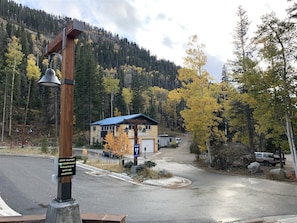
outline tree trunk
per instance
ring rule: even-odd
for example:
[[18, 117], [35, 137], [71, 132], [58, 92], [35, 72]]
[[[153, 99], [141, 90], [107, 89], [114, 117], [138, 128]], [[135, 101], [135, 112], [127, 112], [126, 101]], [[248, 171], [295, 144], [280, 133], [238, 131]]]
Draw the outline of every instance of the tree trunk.
[[131, 115], [130, 114], [129, 104], [127, 102], [126, 107], [127, 111], [127, 115]]
[[248, 131], [249, 142], [250, 152], [253, 154], [255, 152], [254, 139], [254, 127], [252, 123], [252, 111], [249, 105], [247, 105], [246, 110], [247, 123]]
[[290, 145], [290, 150], [292, 155], [294, 167], [295, 173], [296, 178], [297, 176], [297, 165], [296, 160], [297, 162], [296, 149], [294, 140], [294, 136], [291, 122], [289, 119], [289, 117], [287, 113], [286, 114], [286, 134], [288, 139], [289, 147]]
[[28, 92], [26, 106], [25, 112], [24, 125], [26, 125], [28, 112], [28, 109], [30, 97], [31, 85], [31, 81], [30, 79], [29, 84]]
[[9, 136], [13, 135], [12, 134], [12, 118], [13, 108], [13, 104], [14, 88], [14, 81], [15, 77], [16, 61], [16, 56], [14, 60], [13, 73], [11, 87], [10, 103], [9, 121]]
[[113, 117], [113, 93], [111, 93], [111, 102], [110, 107], [111, 111], [110, 112], [111, 116], [109, 117]]
[[7, 88], [8, 76], [6, 72], [5, 87], [4, 95], [3, 108], [2, 123], [2, 135], [1, 140], [3, 143], [4, 139], [5, 123], [5, 121], [6, 108], [7, 92]]

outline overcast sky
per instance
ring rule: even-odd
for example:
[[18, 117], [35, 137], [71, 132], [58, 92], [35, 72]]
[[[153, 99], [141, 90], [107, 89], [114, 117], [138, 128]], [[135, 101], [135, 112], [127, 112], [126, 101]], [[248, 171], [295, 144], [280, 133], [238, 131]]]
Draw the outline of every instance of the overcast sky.
[[290, 4], [285, 0], [62, 0], [13, 0], [31, 8], [40, 9], [54, 15], [59, 15], [77, 19], [88, 23], [94, 26], [104, 29], [127, 39], [150, 51], [152, 55], [156, 55], [158, 59], [164, 59], [175, 62], [178, 65], [183, 65], [183, 59], [188, 41], [190, 36], [197, 35], [199, 43], [205, 44], [205, 52], [208, 58], [208, 62], [205, 68], [217, 81], [221, 81], [221, 73], [223, 65], [228, 59], [232, 59], [233, 41], [232, 34], [239, 18], [236, 15], [239, 4], [246, 12], [251, 24], [250, 28], [253, 32], [261, 22], [261, 16], [273, 11], [279, 19], [285, 18], [287, 9]]

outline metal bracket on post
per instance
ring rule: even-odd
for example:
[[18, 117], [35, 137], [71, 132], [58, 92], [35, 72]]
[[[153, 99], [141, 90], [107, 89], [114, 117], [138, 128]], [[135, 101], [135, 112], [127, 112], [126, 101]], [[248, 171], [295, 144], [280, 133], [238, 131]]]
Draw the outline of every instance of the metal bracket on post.
[[63, 51], [66, 47], [66, 28], [63, 28], [62, 41], [62, 49]]
[[49, 48], [48, 43], [45, 48], [45, 54], [48, 54], [48, 46]]
[[64, 78], [61, 80], [61, 84], [71, 85], [75, 85], [75, 80]]

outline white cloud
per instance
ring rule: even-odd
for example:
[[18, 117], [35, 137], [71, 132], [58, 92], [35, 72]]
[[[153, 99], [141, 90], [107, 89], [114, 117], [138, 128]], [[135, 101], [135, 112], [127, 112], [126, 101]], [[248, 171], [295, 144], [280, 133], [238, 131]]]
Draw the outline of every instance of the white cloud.
[[41, 9], [52, 14], [66, 16], [82, 20], [100, 28], [103, 28], [129, 40], [135, 42], [140, 46], [148, 50], [160, 59], [164, 59], [172, 61], [181, 66], [185, 55], [186, 45], [190, 36], [198, 34], [199, 42], [205, 44], [205, 50], [208, 57], [208, 62], [206, 69], [218, 80], [220, 80], [221, 69], [224, 62], [231, 58], [233, 48], [232, 43], [233, 39], [232, 34], [238, 20], [236, 15], [239, 4], [247, 11], [247, 16], [252, 23], [250, 29], [255, 32], [256, 25], [261, 23], [260, 17], [270, 12], [274, 11], [279, 18], [284, 18], [286, 14], [285, 10], [289, 6], [287, 1], [273, 0], [260, 0], [256, 1], [246, 0], [206, 0], [139, 0], [88, 0], [84, 1], [76, 0], [64, 0], [62, 5], [60, 0], [53, 0], [49, 1], [41, 0], [17, 0], [15, 1], [33, 8]]

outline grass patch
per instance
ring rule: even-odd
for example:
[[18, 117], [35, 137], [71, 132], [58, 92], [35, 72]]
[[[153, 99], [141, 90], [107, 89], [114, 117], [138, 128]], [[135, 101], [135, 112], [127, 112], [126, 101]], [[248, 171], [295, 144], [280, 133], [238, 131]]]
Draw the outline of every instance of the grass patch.
[[47, 153], [42, 152], [41, 148], [6, 148], [4, 149], [0, 149], [0, 154], [27, 154], [40, 155], [44, 155], [48, 154], [49, 155], [54, 155], [50, 153], [50, 151]]
[[287, 177], [290, 181], [295, 182], [297, 182], [297, 177], [296, 179], [295, 171], [289, 171], [291, 172], [287, 173]]
[[122, 173], [124, 170], [124, 168], [118, 163], [102, 162], [103, 161], [94, 160], [90, 160], [92, 161], [87, 161], [87, 164], [91, 166], [92, 166], [105, 170], [118, 173]]

